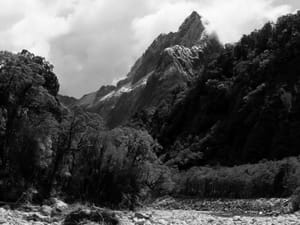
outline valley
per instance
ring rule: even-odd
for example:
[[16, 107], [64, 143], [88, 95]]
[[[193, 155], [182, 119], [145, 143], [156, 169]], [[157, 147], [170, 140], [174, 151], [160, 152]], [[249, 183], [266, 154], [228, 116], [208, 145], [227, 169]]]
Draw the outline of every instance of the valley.
[[224, 44], [219, 41], [217, 34], [208, 31], [197, 12], [192, 12], [184, 21], [177, 31], [159, 35], [134, 64], [126, 76], [115, 85], [103, 85], [96, 91], [88, 93], [79, 99], [59, 95], [60, 85], [51, 63], [41, 56], [37, 56], [27, 50], [16, 53], [0, 51], [0, 202], [0, 224], [117, 224], [119, 219], [122, 224], [162, 224], [300, 224], [300, 218], [300, 58], [300, 11], [278, 18], [276, 23], [268, 22], [261, 28], [241, 37], [237, 43]]

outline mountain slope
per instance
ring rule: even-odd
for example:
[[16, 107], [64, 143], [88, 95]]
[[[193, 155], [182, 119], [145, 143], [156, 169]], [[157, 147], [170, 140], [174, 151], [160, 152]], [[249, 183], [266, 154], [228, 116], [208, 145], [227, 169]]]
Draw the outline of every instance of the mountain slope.
[[[167, 149], [164, 160], [168, 164], [179, 164], [183, 167], [187, 167], [209, 163], [218, 163], [231, 165], [256, 162], [262, 159], [280, 159], [288, 156], [300, 154], [300, 67], [300, 11], [296, 14], [281, 17], [276, 24], [267, 23], [262, 29], [243, 37], [236, 45], [227, 45], [225, 50], [214, 60], [209, 63], [193, 87], [182, 101], [178, 102], [171, 112], [164, 116], [154, 115], [150, 120], [148, 128], [152, 134], [157, 136], [161, 144]], [[197, 153], [199, 157], [195, 160], [188, 161], [189, 156], [193, 156]], [[181, 161], [185, 154], [185, 162]]]
[[116, 87], [112, 86], [106, 86], [102, 87], [96, 92], [84, 96], [75, 104], [85, 108], [90, 111], [98, 113], [105, 118], [109, 127], [114, 127], [123, 124], [127, 121], [137, 112], [142, 109], [156, 107], [161, 101], [179, 90], [186, 89], [197, 75], [204, 64], [205, 60], [222, 48], [217, 38], [213, 35], [207, 35], [200, 16], [194, 11], [184, 22], [180, 27], [178, 32], [159, 35], [146, 51], [141, 58], [138, 59], [125, 79], [120, 81]]

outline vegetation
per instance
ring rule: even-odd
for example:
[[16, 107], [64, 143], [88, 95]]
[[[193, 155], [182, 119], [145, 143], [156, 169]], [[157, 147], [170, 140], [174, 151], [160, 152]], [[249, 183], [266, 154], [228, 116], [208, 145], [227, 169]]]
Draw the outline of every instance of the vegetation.
[[244, 37], [236, 45], [226, 45], [219, 55], [206, 62], [205, 68], [201, 70], [192, 88], [178, 87], [154, 108], [141, 110], [126, 126], [110, 130], [105, 127], [103, 119], [97, 114], [75, 107], [69, 109], [59, 103], [58, 96], [59, 84], [52, 67], [44, 58], [32, 54], [25, 50], [17, 54], [0, 51], [0, 200], [15, 201], [21, 198], [25, 200], [40, 200], [55, 195], [62, 195], [72, 199], [132, 208], [144, 199], [153, 196], [168, 194], [190, 195], [199, 197], [224, 198], [281, 197], [294, 194], [294, 208], [299, 207], [300, 165], [299, 153], [300, 145], [300, 90], [299, 67], [300, 47], [300, 13], [281, 17], [276, 24], [267, 23], [262, 29]]
[[[36, 182], [43, 182], [47, 172], [47, 168], [51, 165], [51, 156], [53, 153], [52, 143], [56, 136], [61, 115], [59, 104], [55, 97], [59, 89], [59, 85], [56, 77], [52, 71], [52, 66], [42, 58], [33, 55], [25, 50], [18, 54], [13, 54], [6, 52], [1, 52], [0, 57], [1, 64], [0, 75], [0, 119], [1, 123], [0, 142], [0, 153], [1, 193], [6, 195], [1, 197], [14, 198], [18, 195], [20, 191], [28, 189], [35, 185]], [[9, 193], [4, 190], [11, 190]]]
[[95, 202], [118, 204], [129, 207], [138, 202], [138, 196], [143, 195], [142, 190], [150, 177], [147, 176], [148, 171], [158, 163], [155, 151], [159, 147], [157, 144], [147, 132], [124, 127], [101, 133], [89, 137], [89, 144], [84, 146], [89, 146], [82, 150], [76, 159], [76, 170], [70, 180], [68, 190], [78, 198], [84, 199], [88, 199]]
[[249, 198], [272, 197], [289, 197], [300, 185], [300, 158], [288, 158], [280, 161], [266, 161], [255, 164], [249, 164], [232, 167], [218, 167], [214, 168], [208, 167], [194, 167], [187, 171], [179, 173], [179, 176], [174, 178], [177, 184], [176, 189], [179, 194], [210, 198]]
[[294, 192], [292, 196], [291, 195], [292, 209], [294, 211], [298, 211], [300, 208], [300, 188], [298, 187]]
[[159, 144], [145, 131], [125, 127], [107, 131], [104, 126], [102, 118], [97, 114], [89, 113], [79, 108], [75, 108], [70, 111], [57, 101], [58, 83], [56, 77], [52, 71], [52, 66], [42, 58], [25, 51], [15, 54], [4, 52], [0, 54], [1, 63], [0, 96], [1, 134], [0, 187], [1, 199], [13, 201], [20, 200], [28, 201], [42, 199], [53, 195], [66, 194], [77, 199], [90, 200], [103, 203], [118, 204], [128, 207], [137, 203], [139, 195], [143, 195], [142, 190], [160, 179], [159, 172], [153, 174], [150, 170], [160, 166], [156, 153], [160, 148]]

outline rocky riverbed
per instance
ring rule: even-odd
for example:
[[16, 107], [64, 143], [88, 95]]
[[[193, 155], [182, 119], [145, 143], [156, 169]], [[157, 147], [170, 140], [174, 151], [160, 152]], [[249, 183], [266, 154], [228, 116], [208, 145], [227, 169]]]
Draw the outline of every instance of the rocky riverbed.
[[[240, 225], [245, 225], [249, 224], [256, 225], [275, 225], [280, 224], [287, 225], [291, 224], [296, 225], [300, 225], [300, 212], [290, 213], [278, 212], [278, 205], [286, 201], [282, 199], [256, 200], [248, 200], [214, 201], [178, 200], [167, 198], [156, 201], [146, 207], [134, 211], [119, 211], [109, 212], [114, 217], [120, 220], [120, 224], [129, 225], [203, 225], [207, 224], [214, 225]], [[86, 206], [79, 204], [68, 205], [61, 201], [57, 200], [50, 204], [38, 206], [26, 205], [13, 209], [7, 206], [0, 208], [0, 225], [46, 225], [51, 224], [55, 225], [98, 224], [105, 224], [98, 221], [93, 221], [94, 216], [79, 219], [70, 223], [66, 223], [66, 218], [73, 212], [83, 212], [87, 213], [96, 212], [105, 210], [92, 206]], [[241, 213], [242, 210], [229, 210], [237, 206], [238, 201], [241, 207], [247, 206], [247, 213]], [[270, 211], [272, 206], [274, 210], [273, 214]], [[267, 205], [268, 211], [263, 210]], [[257, 203], [262, 204], [260, 209]], [[210, 206], [212, 210], [205, 209]], [[227, 210], [222, 210], [224, 206]]]
[[286, 215], [272, 216], [228, 216], [207, 211], [183, 210], [154, 210], [146, 211], [148, 210], [135, 213], [121, 213], [121, 220], [123, 224], [130, 225], [136, 224], [147, 225], [204, 225], [208, 224], [213, 225], [246, 225], [250, 224], [255, 225], [275, 225], [279, 224], [286, 225], [300, 225], [300, 213]]

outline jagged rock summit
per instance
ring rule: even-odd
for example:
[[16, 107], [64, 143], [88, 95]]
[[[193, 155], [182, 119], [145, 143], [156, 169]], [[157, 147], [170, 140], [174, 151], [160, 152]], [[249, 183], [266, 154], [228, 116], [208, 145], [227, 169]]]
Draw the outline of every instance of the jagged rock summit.
[[178, 35], [181, 39], [181, 43], [179, 44], [186, 46], [186, 47], [190, 47], [196, 44], [201, 39], [203, 31], [205, 30], [205, 28], [202, 22], [201, 17], [198, 13], [194, 11], [190, 16], [185, 19], [185, 20], [179, 28], [178, 33]]
[[146, 75], [153, 70], [159, 59], [158, 55], [159, 56], [165, 48], [177, 45], [180, 45], [186, 47], [191, 47], [195, 45], [201, 44], [202, 40], [206, 36], [205, 32], [205, 28], [201, 20], [201, 18], [197, 12], [193, 12], [183, 23], [179, 28], [178, 32], [171, 32], [167, 34], [162, 34], [157, 37], [146, 51], [141, 58], [139, 58], [130, 71], [127, 76], [131, 80], [135, 83], [142, 77]]
[[73, 105], [83, 107], [90, 111], [99, 113], [106, 120], [109, 127], [113, 127], [124, 123], [138, 111], [142, 109], [157, 107], [162, 100], [176, 89], [183, 89], [197, 76], [197, 72], [203, 65], [204, 59], [216, 52], [222, 47], [216, 36], [207, 34], [200, 15], [194, 11], [182, 24], [177, 31], [159, 35], [132, 67], [126, 78], [122, 80], [115, 86], [103, 86], [97, 91], [84, 96]]

